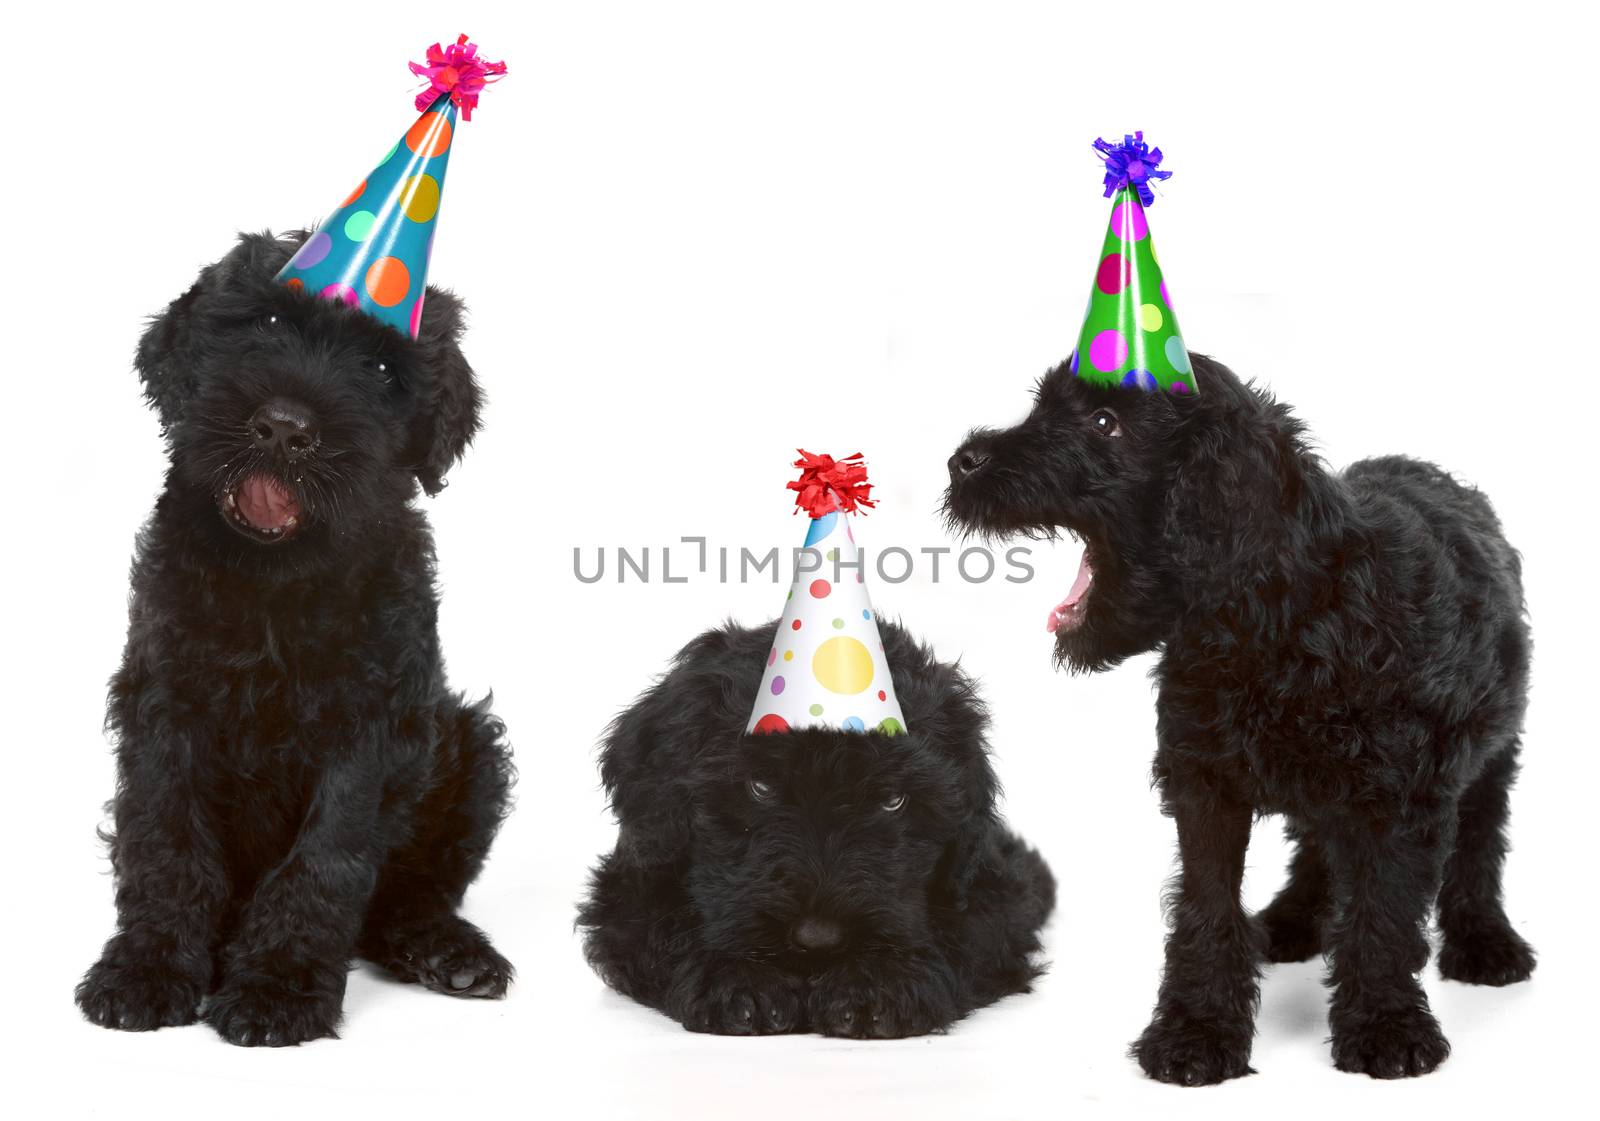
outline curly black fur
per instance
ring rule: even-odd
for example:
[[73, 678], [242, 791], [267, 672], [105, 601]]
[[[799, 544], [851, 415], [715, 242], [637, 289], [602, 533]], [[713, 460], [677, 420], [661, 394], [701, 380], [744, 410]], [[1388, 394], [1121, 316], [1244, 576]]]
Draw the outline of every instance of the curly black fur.
[[[1201, 394], [1188, 398], [1088, 385], [1060, 367], [1042, 379], [1031, 415], [1012, 429], [974, 431], [951, 459], [947, 511], [955, 526], [992, 535], [1071, 533], [1084, 541], [1094, 577], [1079, 613], [1056, 634], [1056, 658], [1076, 671], [1103, 670], [1136, 653], [1159, 648], [1155, 782], [1177, 826], [1182, 870], [1174, 888], [1164, 976], [1153, 1020], [1132, 1051], [1149, 1076], [1186, 1085], [1248, 1074], [1259, 963], [1329, 955], [1333, 1054], [1338, 1068], [1388, 1078], [1431, 1072], [1450, 1051], [1416, 977], [1428, 959], [1427, 914], [1437, 898], [1445, 978], [1495, 986], [1527, 979], [1535, 958], [1502, 912], [1500, 885], [1508, 791], [1515, 773], [1531, 656], [1518, 561], [1486, 499], [1432, 465], [1400, 457], [1365, 460], [1335, 475], [1308, 448], [1301, 424], [1281, 405], [1216, 362], [1194, 357]], [[1239, 889], [1253, 817], [1280, 812], [1298, 846], [1286, 888], [1254, 920], [1241, 908]]]
[[[350, 960], [357, 953], [401, 978], [456, 995], [501, 997], [513, 972], [483, 934], [455, 913], [505, 813], [513, 772], [502, 726], [486, 707], [447, 690], [437, 634], [433, 544], [425, 516], [408, 505], [419, 484], [433, 494], [478, 427], [479, 390], [457, 344], [463, 309], [451, 294], [430, 288], [421, 336], [415, 342], [345, 306], [300, 295], [271, 280], [306, 234], [247, 236], [150, 324], [135, 362], [165, 431], [171, 460], [163, 492], [136, 545], [126, 654], [109, 690], [108, 723], [117, 736], [118, 785], [110, 847], [116, 879], [117, 930], [76, 991], [84, 1015], [103, 1026], [139, 1031], [207, 1019], [230, 1043], [280, 1046], [336, 1034]], [[233, 498], [244, 481], [268, 477], [296, 500], [299, 518], [270, 534], [238, 518]], [[258, 410], [269, 402], [305, 420], [303, 446], [293, 452], [256, 431]]]
[[774, 735], [743, 734], [778, 623], [753, 629], [731, 625], [702, 634], [679, 653], [670, 672], [612, 724], [603, 752], [602, 776], [621, 827], [616, 849], [597, 867], [581, 916], [589, 962], [610, 986], [698, 1031], [748, 1035], [813, 1031], [836, 1036], [889, 1039], [937, 1031], [1005, 995], [1027, 991], [1037, 974], [1038, 931], [1054, 906], [1055, 884], [1042, 858], [1006, 829], [995, 813], [996, 784], [984, 739], [987, 715], [971, 681], [957, 667], [939, 662], [898, 625], [881, 623], [881, 634], [910, 733], [902, 736], [812, 729]]

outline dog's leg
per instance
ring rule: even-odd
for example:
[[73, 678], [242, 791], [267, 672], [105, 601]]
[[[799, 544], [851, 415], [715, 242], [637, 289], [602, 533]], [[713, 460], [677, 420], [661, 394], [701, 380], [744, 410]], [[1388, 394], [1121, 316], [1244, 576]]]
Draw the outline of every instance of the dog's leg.
[[1370, 816], [1354, 816], [1329, 838], [1329, 861], [1334, 877], [1338, 914], [1330, 929], [1330, 983], [1334, 990], [1329, 1016], [1336, 1068], [1384, 1079], [1428, 1074], [1447, 1058], [1450, 1049], [1417, 978], [1430, 953], [1424, 926], [1440, 881], [1444, 855], [1454, 828], [1453, 805], [1432, 819], [1398, 821], [1376, 834]]
[[[249, 1046], [285, 1046], [336, 1034], [350, 961], [365, 912], [376, 884], [383, 846], [380, 807], [383, 788], [381, 777], [354, 763], [335, 764], [319, 781], [307, 817], [288, 857], [264, 877], [244, 914], [241, 928], [226, 952], [222, 985], [206, 1006], [205, 1017], [228, 1042]], [[358, 761], [369, 753], [353, 752]]]
[[417, 809], [414, 836], [387, 860], [362, 928], [358, 953], [400, 979], [449, 995], [498, 999], [504, 996], [515, 971], [481, 930], [455, 913], [468, 885], [477, 878], [509, 804], [512, 768], [502, 724], [481, 704], [456, 710], [438, 754], [432, 790]]
[[1266, 960], [1273, 962], [1297, 962], [1307, 960], [1321, 952], [1324, 926], [1331, 915], [1331, 887], [1327, 866], [1316, 839], [1291, 823], [1286, 828], [1286, 834], [1297, 843], [1297, 848], [1288, 870], [1289, 879], [1284, 887], [1258, 917], [1266, 933]]
[[385, 870], [362, 929], [358, 954], [403, 981], [416, 983], [446, 995], [495, 999], [504, 997], [515, 972], [510, 962], [500, 955], [482, 930], [455, 913], [455, 903], [433, 882], [393, 870], [393, 865]]
[[1185, 799], [1168, 798], [1168, 808], [1177, 823], [1181, 869], [1171, 905], [1172, 927], [1167, 939], [1165, 968], [1153, 1020], [1130, 1050], [1144, 1071], [1154, 1079], [1184, 1085], [1210, 1084], [1254, 1072], [1248, 1065], [1254, 1029], [1253, 1019], [1258, 997], [1259, 928], [1247, 917], [1239, 897], [1252, 819], [1251, 807], [1219, 800], [1202, 781], [1184, 783]]
[[192, 1023], [213, 978], [213, 949], [230, 894], [229, 880], [216, 839], [201, 810], [201, 801], [185, 762], [190, 753], [174, 740], [129, 735], [119, 747], [119, 793], [114, 808], [115, 830], [111, 843], [117, 886], [118, 929], [75, 991], [77, 1002], [88, 1019], [102, 1026], [132, 1031]]
[[1513, 929], [1504, 912], [1501, 895], [1501, 874], [1507, 847], [1504, 831], [1509, 809], [1508, 793], [1516, 774], [1518, 746], [1514, 741], [1507, 750], [1490, 762], [1461, 798], [1456, 846], [1448, 861], [1439, 899], [1439, 918], [1443, 939], [1438, 965], [1443, 978], [1475, 984], [1504, 985], [1528, 979], [1535, 965], [1535, 953]]
[[804, 985], [800, 977], [762, 961], [732, 955], [722, 956], [699, 947], [681, 959], [663, 1001], [664, 1010], [690, 1031], [729, 1035], [784, 1034], [800, 1030], [803, 1023]]

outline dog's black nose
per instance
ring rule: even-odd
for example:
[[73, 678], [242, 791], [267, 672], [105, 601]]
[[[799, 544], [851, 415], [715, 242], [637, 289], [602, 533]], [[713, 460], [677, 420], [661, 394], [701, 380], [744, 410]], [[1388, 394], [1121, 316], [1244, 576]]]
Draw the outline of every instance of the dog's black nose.
[[791, 936], [796, 945], [806, 952], [827, 952], [838, 948], [844, 943], [844, 928], [838, 921], [830, 918], [815, 916], [808, 916], [801, 919], [793, 928]]
[[978, 471], [991, 460], [988, 454], [972, 448], [962, 448], [951, 456], [947, 464], [951, 479], [956, 480]]
[[280, 454], [292, 461], [300, 458], [312, 451], [318, 442], [316, 419], [309, 409], [295, 402], [279, 398], [267, 402], [254, 413], [250, 421], [250, 430], [254, 446], [263, 452]]

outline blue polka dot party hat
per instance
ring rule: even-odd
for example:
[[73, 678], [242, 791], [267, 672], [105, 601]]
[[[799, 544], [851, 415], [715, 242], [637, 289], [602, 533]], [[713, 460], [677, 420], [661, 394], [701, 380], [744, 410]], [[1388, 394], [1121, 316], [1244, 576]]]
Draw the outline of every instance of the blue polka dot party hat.
[[1146, 210], [1156, 199], [1150, 183], [1170, 178], [1171, 171], [1159, 169], [1163, 153], [1147, 146], [1140, 131], [1114, 144], [1098, 138], [1094, 145], [1105, 165], [1104, 196], [1115, 199], [1086, 314], [1070, 364], [1072, 372], [1086, 381], [1182, 395], [1198, 392], [1189, 358], [1148, 226]]
[[875, 506], [860, 452], [840, 460], [800, 450], [801, 478], [786, 485], [796, 492], [795, 505], [811, 517], [803, 548], [747, 728], [751, 734], [779, 733], [807, 727], [902, 734], [906, 729], [864, 579], [865, 567], [848, 519], [857, 509]]
[[411, 71], [429, 83], [415, 100], [421, 116], [311, 236], [275, 278], [288, 286], [324, 298], [341, 300], [415, 339], [420, 329], [429, 262], [446, 173], [459, 120], [470, 120], [483, 87], [507, 73], [505, 64], [479, 59], [477, 47], [463, 34], [454, 45], [429, 47], [425, 63], [410, 63]]

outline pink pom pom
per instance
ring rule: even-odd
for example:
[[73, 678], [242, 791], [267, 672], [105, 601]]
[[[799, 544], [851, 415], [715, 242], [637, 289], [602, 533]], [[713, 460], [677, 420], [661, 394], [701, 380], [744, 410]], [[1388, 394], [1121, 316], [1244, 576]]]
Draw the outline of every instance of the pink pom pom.
[[490, 83], [505, 75], [507, 68], [505, 62], [489, 62], [478, 58], [478, 46], [469, 42], [467, 34], [461, 34], [455, 44], [444, 47], [436, 43], [427, 49], [427, 64], [411, 62], [409, 66], [414, 75], [428, 79], [429, 87], [417, 95], [415, 104], [418, 111], [424, 111], [441, 96], [448, 95], [461, 112], [462, 119], [470, 121], [481, 91]]

